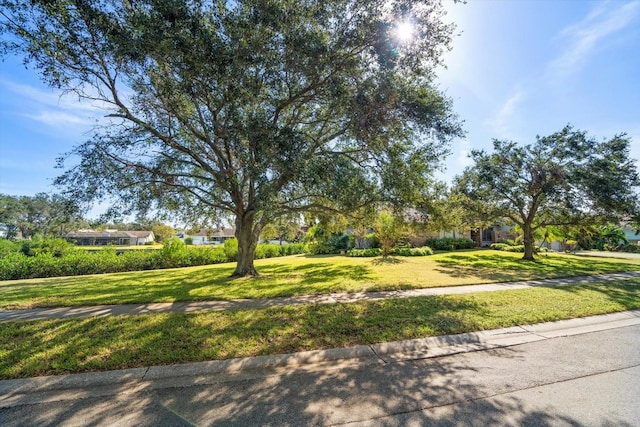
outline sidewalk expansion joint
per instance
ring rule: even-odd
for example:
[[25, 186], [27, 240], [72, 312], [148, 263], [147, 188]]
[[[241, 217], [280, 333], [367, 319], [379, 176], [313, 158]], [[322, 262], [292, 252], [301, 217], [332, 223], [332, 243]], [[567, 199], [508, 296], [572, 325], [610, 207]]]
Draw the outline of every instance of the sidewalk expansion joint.
[[384, 364], [388, 364], [389, 362], [386, 360], [379, 354], [376, 351], [373, 344], [369, 344], [368, 347], [376, 357], [379, 360]]
[[142, 376], [139, 381], [141, 382], [145, 380], [146, 376], [151, 368], [152, 367], [146, 367], [144, 374]]

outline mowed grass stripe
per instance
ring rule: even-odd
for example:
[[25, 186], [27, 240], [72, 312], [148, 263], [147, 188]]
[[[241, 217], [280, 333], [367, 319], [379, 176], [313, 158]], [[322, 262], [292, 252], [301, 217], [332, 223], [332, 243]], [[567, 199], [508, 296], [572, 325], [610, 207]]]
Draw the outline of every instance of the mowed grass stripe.
[[325, 305], [312, 305], [226, 312], [144, 315], [103, 318], [4, 323], [0, 329], [0, 378], [5, 379], [117, 369], [304, 351], [459, 333], [594, 315], [640, 308], [640, 278], [613, 282], [472, 294]]
[[300, 255], [255, 261], [261, 278], [230, 279], [234, 264], [73, 277], [23, 280], [0, 282], [0, 309], [18, 309], [44, 307], [187, 301], [222, 300], [245, 298], [263, 298], [332, 293], [410, 289], [527, 280], [640, 270], [640, 260], [580, 257], [563, 254], [552, 254], [540, 256], [537, 262], [522, 262], [520, 254], [483, 250], [472, 250], [439, 254], [426, 257], [398, 258], [392, 263], [380, 262], [380, 259]]

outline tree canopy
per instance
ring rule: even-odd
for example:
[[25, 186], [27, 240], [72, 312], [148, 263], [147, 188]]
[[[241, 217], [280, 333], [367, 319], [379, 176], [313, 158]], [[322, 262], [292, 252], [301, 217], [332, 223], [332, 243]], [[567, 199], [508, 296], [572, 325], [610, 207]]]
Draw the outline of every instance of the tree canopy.
[[59, 236], [76, 228], [88, 224], [82, 217], [82, 211], [76, 203], [58, 194], [39, 193], [34, 196], [13, 196], [0, 194], [0, 224], [4, 224], [7, 228], [7, 238], [15, 238], [19, 230], [23, 238], [27, 239], [39, 234], [45, 237]]
[[560, 131], [545, 137], [536, 137], [536, 141], [529, 145], [520, 145], [514, 142], [494, 140], [494, 153], [488, 153], [482, 150], [474, 150], [471, 155], [474, 162], [457, 180], [456, 187], [459, 192], [475, 202], [473, 208], [492, 218], [508, 218], [522, 228], [525, 251], [524, 259], [533, 260], [535, 230], [551, 225], [604, 224], [632, 218], [640, 209], [638, 190], [640, 182], [637, 169], [629, 154], [630, 139], [624, 134], [617, 135], [610, 139], [599, 141], [570, 126], [566, 126]]
[[[261, 227], [287, 212], [324, 209], [349, 210], [377, 201], [398, 204], [419, 196], [436, 164], [446, 152], [449, 139], [462, 133], [449, 101], [434, 84], [434, 69], [441, 64], [441, 55], [449, 46], [453, 26], [442, 23], [443, 9], [439, 0], [342, 0], [310, 1], [300, 0], [174, 1], [63, 0], [59, 1], [1, 0], [0, 19], [4, 53], [16, 53], [35, 66], [50, 85], [71, 91], [109, 111], [109, 122], [95, 131], [92, 139], [74, 148], [71, 163], [56, 181], [78, 200], [89, 201], [116, 195], [123, 210], [179, 212], [183, 217], [234, 215], [240, 251], [235, 275], [254, 275], [253, 258]], [[410, 39], [399, 37], [395, 30], [408, 22], [415, 28]]]

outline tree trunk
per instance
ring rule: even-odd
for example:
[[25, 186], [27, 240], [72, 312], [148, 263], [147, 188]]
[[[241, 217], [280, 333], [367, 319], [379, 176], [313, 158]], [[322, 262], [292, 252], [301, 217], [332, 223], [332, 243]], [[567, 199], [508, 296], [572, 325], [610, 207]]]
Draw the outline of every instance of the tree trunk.
[[522, 227], [524, 236], [523, 234], [524, 251], [525, 249], [524, 255], [522, 259], [529, 261], [534, 261], [534, 249], [535, 241], [533, 231], [531, 224], [524, 223]]
[[255, 277], [259, 275], [254, 266], [254, 260], [258, 239], [254, 229], [254, 213], [245, 213], [242, 215], [237, 215], [235, 223], [236, 227], [235, 235], [238, 242], [238, 259], [236, 268], [231, 277]]

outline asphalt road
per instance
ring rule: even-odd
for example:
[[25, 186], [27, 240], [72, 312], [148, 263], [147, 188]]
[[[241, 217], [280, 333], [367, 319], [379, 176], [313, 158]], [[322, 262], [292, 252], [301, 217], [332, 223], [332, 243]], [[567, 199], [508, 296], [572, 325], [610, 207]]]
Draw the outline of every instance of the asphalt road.
[[63, 393], [56, 392], [0, 409], [0, 426], [76, 425], [107, 426], [257, 426], [262, 425], [285, 426], [341, 425], [368, 426], [474, 426], [497, 425], [532, 426], [640, 426], [640, 326], [629, 326], [604, 331], [551, 339], [499, 349], [472, 352], [430, 359], [368, 362], [354, 360], [291, 368], [282, 368], [158, 381], [145, 389], [121, 387], [67, 390]]

